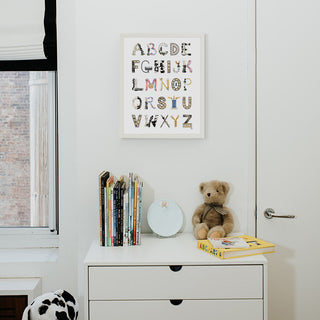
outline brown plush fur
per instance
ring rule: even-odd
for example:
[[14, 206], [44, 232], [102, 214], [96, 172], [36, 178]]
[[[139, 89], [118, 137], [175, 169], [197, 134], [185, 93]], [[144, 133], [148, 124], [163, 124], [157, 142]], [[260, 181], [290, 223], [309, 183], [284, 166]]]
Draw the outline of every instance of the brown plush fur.
[[[228, 183], [214, 180], [206, 183], [201, 183], [199, 187], [200, 191], [203, 195], [204, 203], [197, 208], [193, 215], [192, 220], [193, 225], [194, 229], [194, 235], [196, 239], [216, 238], [225, 237], [232, 231], [234, 226], [234, 222], [232, 214], [229, 209], [223, 206], [229, 191], [229, 187]], [[206, 203], [214, 205], [221, 207], [225, 214], [218, 213], [214, 208], [210, 208], [210, 209], [202, 221], [202, 217], [207, 207]]]

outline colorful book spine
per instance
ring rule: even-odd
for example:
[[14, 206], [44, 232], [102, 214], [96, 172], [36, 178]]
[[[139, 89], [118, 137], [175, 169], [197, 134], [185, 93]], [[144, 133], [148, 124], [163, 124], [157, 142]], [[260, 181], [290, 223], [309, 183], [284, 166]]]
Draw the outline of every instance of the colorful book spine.
[[123, 244], [124, 246], [128, 246], [128, 191], [126, 190], [124, 194], [124, 200], [123, 198], [124, 203], [123, 212]]
[[109, 229], [108, 234], [108, 246], [112, 246], [112, 215], [111, 198], [111, 189], [112, 185], [109, 185], [107, 192], [108, 194], [108, 221], [109, 219], [108, 226]]
[[130, 247], [131, 243], [131, 212], [132, 200], [131, 202], [132, 194], [132, 173], [129, 173], [128, 190], [128, 227], [127, 225], [128, 233], [128, 244]]
[[124, 204], [123, 200], [124, 194], [124, 184], [122, 181], [120, 189], [119, 209], [118, 214], [119, 217], [118, 226], [119, 233], [118, 231], [118, 242], [120, 246], [123, 246], [123, 210]]
[[112, 213], [111, 204], [111, 188], [113, 185], [114, 181], [114, 177], [112, 176], [111, 175], [107, 181], [107, 205], [108, 203], [107, 209], [108, 229], [107, 246], [112, 246], [112, 216], [111, 211]]
[[142, 244], [141, 243], [141, 228], [142, 222], [141, 224], [142, 214], [142, 192], [143, 184], [144, 183], [140, 182], [139, 187], [139, 193], [138, 210], [138, 236], [137, 234], [138, 240], [138, 245]]
[[111, 218], [112, 222], [111, 226], [112, 228], [111, 239], [112, 243], [111, 246], [114, 246], [114, 236], [115, 232], [114, 227], [114, 184], [113, 184], [110, 191], [111, 195], [110, 193], [111, 199]]
[[118, 189], [119, 181], [117, 181], [114, 187], [114, 208], [113, 212], [114, 222], [114, 246], [118, 246], [118, 198]]
[[134, 204], [133, 221], [133, 245], [136, 245], [137, 243], [136, 235], [137, 225], [137, 179], [135, 179], [134, 184]]
[[104, 189], [106, 185], [106, 182], [109, 177], [109, 172], [105, 171], [102, 171], [99, 175], [99, 210], [100, 230], [100, 245], [103, 246], [105, 245], [105, 225], [104, 216], [105, 212]]
[[130, 245], [132, 245], [134, 244], [133, 239], [133, 234], [134, 216], [134, 199], [135, 195], [134, 190], [134, 183], [132, 178], [131, 187], [131, 193], [130, 210]]
[[140, 195], [141, 190], [140, 185], [140, 183], [138, 183], [137, 186], [137, 198], [136, 203], [137, 201], [137, 207], [136, 212], [137, 210], [136, 217], [136, 243], [138, 246], [139, 242], [139, 236], [140, 220], [140, 213], [139, 209]]
[[103, 230], [102, 232], [103, 228], [102, 223], [103, 222], [102, 215], [102, 192], [103, 188], [102, 181], [102, 175], [106, 172], [104, 171], [100, 173], [98, 178], [99, 180], [99, 224], [100, 222], [99, 231], [100, 244], [102, 247], [103, 243], [103, 238], [102, 240]]
[[108, 242], [109, 228], [108, 209], [108, 205], [107, 188], [107, 183], [106, 186], [104, 188], [104, 231], [105, 229], [104, 236], [104, 245], [107, 246], [108, 246]]

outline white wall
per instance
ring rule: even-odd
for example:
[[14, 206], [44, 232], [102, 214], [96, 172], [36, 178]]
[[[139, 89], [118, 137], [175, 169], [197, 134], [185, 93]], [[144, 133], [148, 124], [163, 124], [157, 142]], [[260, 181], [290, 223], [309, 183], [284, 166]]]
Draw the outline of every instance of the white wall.
[[[194, 210], [202, 201], [198, 188], [200, 182], [215, 179], [227, 180], [232, 187], [227, 205], [235, 214], [239, 231], [253, 233], [254, 199], [254, 41], [253, 7], [250, 0], [204, 0], [198, 3], [192, 0], [183, 0], [154, 2], [146, 1], [58, 1], [59, 69], [59, 117], [61, 245], [58, 263], [6, 265], [1, 266], [1, 276], [14, 275], [32, 275], [43, 276], [43, 291], [64, 287], [83, 296], [83, 261], [85, 253], [93, 239], [98, 238], [98, 173], [105, 168], [118, 176], [133, 171], [145, 181], [143, 212], [143, 231], [149, 231], [146, 222], [146, 211], [150, 203], [160, 197], [172, 198], [179, 204], [185, 215], [184, 231], [192, 231], [191, 217]], [[119, 78], [120, 58], [120, 33], [204, 33], [206, 37], [206, 137], [202, 140], [123, 140], [119, 137], [120, 93]]]
[[[191, 231], [190, 218], [194, 209], [202, 201], [197, 188], [200, 182], [212, 179], [222, 179], [228, 181], [232, 186], [229, 205], [239, 219], [242, 230], [247, 228], [247, 213], [253, 209], [248, 207], [248, 190], [253, 169], [249, 167], [250, 163], [253, 120], [251, 79], [252, 56], [247, 53], [250, 48], [249, 30], [248, 7], [247, 1], [203, 1], [201, 6], [192, 1], [165, 1], [160, 2], [138, 1], [115, 2], [93, 1], [77, 1], [76, 27], [77, 37], [77, 61], [76, 70], [77, 74], [76, 115], [76, 165], [78, 172], [78, 183], [79, 207], [84, 214], [83, 220], [93, 213], [97, 223], [97, 175], [102, 169], [106, 169], [118, 176], [133, 171], [139, 174], [145, 182], [145, 191], [144, 204], [146, 209], [150, 202], [161, 196], [172, 198], [182, 207], [186, 217], [186, 230]], [[120, 93], [119, 87], [120, 49], [120, 34], [125, 32], [182, 33], [206, 33], [206, 138], [202, 140], [123, 140], [119, 139]], [[97, 225], [91, 224], [90, 229], [95, 236]]]

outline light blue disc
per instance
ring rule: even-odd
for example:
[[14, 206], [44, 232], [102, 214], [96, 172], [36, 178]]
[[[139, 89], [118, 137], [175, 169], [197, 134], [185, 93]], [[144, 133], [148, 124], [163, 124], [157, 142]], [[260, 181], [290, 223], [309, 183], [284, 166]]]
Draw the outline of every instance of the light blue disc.
[[147, 218], [148, 223], [153, 232], [159, 235], [164, 237], [168, 237], [176, 234], [181, 228], [183, 224], [183, 214], [181, 210], [177, 204], [173, 201], [169, 200], [159, 200], [152, 203], [148, 209]]

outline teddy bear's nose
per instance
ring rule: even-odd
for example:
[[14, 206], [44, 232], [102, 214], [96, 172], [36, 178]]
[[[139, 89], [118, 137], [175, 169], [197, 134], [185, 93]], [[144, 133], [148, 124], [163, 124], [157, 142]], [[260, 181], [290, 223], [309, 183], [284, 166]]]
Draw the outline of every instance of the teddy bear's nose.
[[210, 197], [211, 193], [207, 193], [207, 196]]

